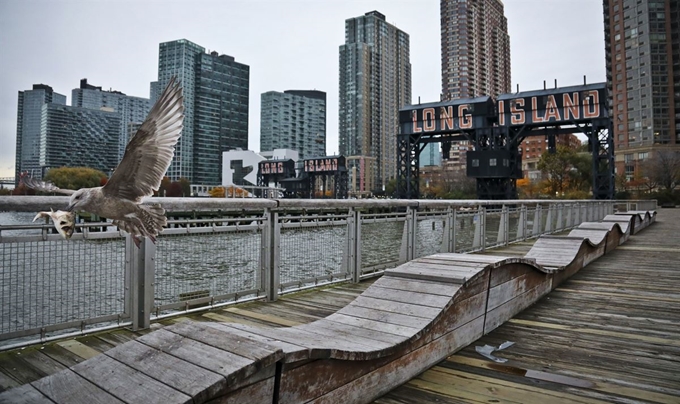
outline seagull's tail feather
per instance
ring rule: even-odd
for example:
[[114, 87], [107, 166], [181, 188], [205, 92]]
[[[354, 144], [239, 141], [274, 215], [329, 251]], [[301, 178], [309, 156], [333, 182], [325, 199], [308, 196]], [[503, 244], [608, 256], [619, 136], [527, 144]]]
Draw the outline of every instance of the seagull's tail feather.
[[167, 219], [165, 215], [165, 210], [158, 204], [153, 205], [139, 205], [135, 216], [129, 220], [114, 220], [113, 223], [120, 229], [132, 235], [138, 243], [138, 237], [147, 237], [155, 243], [158, 234], [167, 223]]
[[152, 205], [139, 205], [142, 216], [141, 219], [145, 228], [147, 232], [154, 236], [161, 232], [163, 228], [167, 223], [167, 219], [165, 215], [165, 211], [160, 204], [156, 204]]

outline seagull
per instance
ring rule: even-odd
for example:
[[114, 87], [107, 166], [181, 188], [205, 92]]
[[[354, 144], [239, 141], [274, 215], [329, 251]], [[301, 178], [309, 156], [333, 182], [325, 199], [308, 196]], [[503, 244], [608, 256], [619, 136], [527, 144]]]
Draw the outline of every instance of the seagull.
[[120, 163], [104, 186], [75, 190], [61, 189], [48, 182], [29, 179], [24, 181], [28, 187], [47, 192], [54, 192], [71, 195], [67, 211], [84, 211], [106, 218], [112, 219], [112, 224], [131, 235], [137, 247], [141, 246], [141, 237], [147, 237], [155, 243], [157, 235], [167, 223], [165, 211], [159, 204], [149, 205], [141, 205], [142, 200], [157, 191], [174, 155], [174, 149], [182, 131], [184, 115], [182, 89], [173, 77], [141, 126], [130, 140]]

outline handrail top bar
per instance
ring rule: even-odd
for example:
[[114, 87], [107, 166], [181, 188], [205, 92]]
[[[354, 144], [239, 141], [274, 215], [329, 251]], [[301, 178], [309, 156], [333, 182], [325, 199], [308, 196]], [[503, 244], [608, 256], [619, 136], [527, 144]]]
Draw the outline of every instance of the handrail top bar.
[[[160, 203], [168, 212], [183, 211], [228, 211], [278, 209], [312, 209], [347, 208], [387, 208], [391, 207], [434, 208], [511, 205], [556, 204], [570, 204], [579, 203], [583, 204], [651, 202], [651, 200], [638, 201], [630, 200], [551, 200], [547, 199], [539, 200], [430, 200], [424, 199], [416, 200], [394, 199], [275, 199], [253, 198], [167, 198], [152, 197], [145, 200], [144, 204]], [[55, 209], [63, 209], [67, 206], [69, 197], [63, 196], [0, 196], [0, 211], [33, 212]]]

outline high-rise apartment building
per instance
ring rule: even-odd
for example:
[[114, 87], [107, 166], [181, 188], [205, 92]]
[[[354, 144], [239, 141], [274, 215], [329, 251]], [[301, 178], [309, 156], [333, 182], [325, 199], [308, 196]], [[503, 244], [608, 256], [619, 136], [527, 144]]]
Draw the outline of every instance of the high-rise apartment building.
[[[440, 0], [441, 38], [442, 100], [449, 100], [482, 96], [497, 96], [511, 91], [511, 72], [510, 43], [503, 3], [499, 0]], [[466, 166], [466, 153], [472, 146], [465, 140], [464, 142], [454, 142], [448, 155], [444, 155], [444, 168], [452, 170], [464, 170]]]
[[261, 94], [260, 151], [265, 152], [277, 149], [291, 149], [297, 151], [301, 159], [317, 157], [322, 157], [326, 155], [326, 92], [311, 90], [289, 90], [282, 92], [271, 91]]
[[87, 94], [78, 93], [82, 98], [74, 101], [91, 108], [67, 106], [65, 96], [54, 92], [50, 86], [38, 84], [31, 90], [19, 92], [16, 153], [16, 176], [17, 182], [24, 171], [34, 178], [42, 178], [49, 169], [65, 166], [80, 166], [94, 168], [109, 174], [119, 162], [118, 145], [121, 134], [121, 113], [108, 106], [95, 107], [93, 103], [99, 102], [89, 98]]
[[495, 97], [503, 93], [509, 93], [511, 89], [511, 74], [510, 43], [503, 3], [499, 0], [440, 0], [442, 81], [442, 99], [470, 98], [480, 96], [490, 96]]
[[17, 130], [16, 143], [15, 176], [18, 185], [21, 173], [26, 172], [34, 178], [42, 178], [43, 174], [40, 164], [40, 157], [41, 145], [40, 141], [41, 125], [41, 119], [43, 112], [43, 106], [47, 104], [66, 105], [66, 96], [57, 93], [53, 91], [52, 87], [42, 84], [34, 84], [32, 90], [20, 91], [18, 93]]
[[183, 130], [175, 150], [175, 155], [167, 174], [173, 181], [183, 177], [196, 184], [217, 185], [221, 184], [221, 152], [239, 147], [247, 148], [248, 97], [249, 85], [249, 66], [235, 62], [233, 57], [214, 52], [207, 54], [204, 48], [185, 39], [182, 39], [159, 44], [158, 84], [151, 83], [151, 96], [160, 89], [164, 89], [173, 76], [177, 77], [183, 91], [185, 114]]
[[248, 148], [249, 66], [236, 62], [234, 57], [211, 52], [210, 54], [204, 53], [196, 56], [196, 70], [194, 104], [194, 133], [193, 161], [194, 173], [192, 182], [196, 184], [211, 185], [220, 185], [222, 173], [222, 152], [231, 150]]
[[100, 110], [53, 104], [44, 104], [42, 111], [40, 139], [40, 169], [45, 173], [51, 168], [56, 168], [65, 166], [94, 168], [110, 175], [119, 163], [117, 148], [121, 132], [121, 114], [110, 108], [104, 108]]
[[100, 109], [105, 108], [110, 109], [120, 114], [120, 135], [117, 142], [118, 160], [122, 159], [126, 146], [134, 132], [130, 132], [131, 123], [142, 123], [146, 118], [150, 109], [150, 100], [146, 98], [130, 96], [118, 91], [103, 91], [101, 87], [95, 86], [88, 84], [87, 79], [81, 79], [79, 88], [73, 89], [71, 104], [72, 106], [90, 109]]
[[604, 9], [606, 59], [615, 149], [615, 161], [617, 174], [624, 174], [628, 180], [633, 179], [640, 161], [653, 157], [654, 152], [660, 150], [680, 150], [680, 3], [676, 0], [604, 0]]
[[397, 159], [396, 136], [398, 132], [398, 109], [411, 104], [411, 73], [409, 35], [392, 25], [387, 23], [383, 14], [373, 10], [363, 16], [347, 19], [345, 23], [345, 44], [340, 46], [339, 81], [339, 153], [347, 157], [364, 156], [370, 160], [375, 157], [375, 169], [371, 174], [375, 178], [371, 181], [362, 181], [370, 184], [375, 188], [370, 191], [381, 192], [388, 181], [396, 177], [396, 165]]

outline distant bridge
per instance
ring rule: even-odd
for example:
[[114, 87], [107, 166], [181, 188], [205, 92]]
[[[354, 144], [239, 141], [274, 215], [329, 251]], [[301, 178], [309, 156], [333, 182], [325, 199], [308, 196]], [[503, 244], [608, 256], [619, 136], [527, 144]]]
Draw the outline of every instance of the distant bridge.
[[5, 185], [14, 185], [15, 183], [15, 177], [0, 177], [0, 186]]

